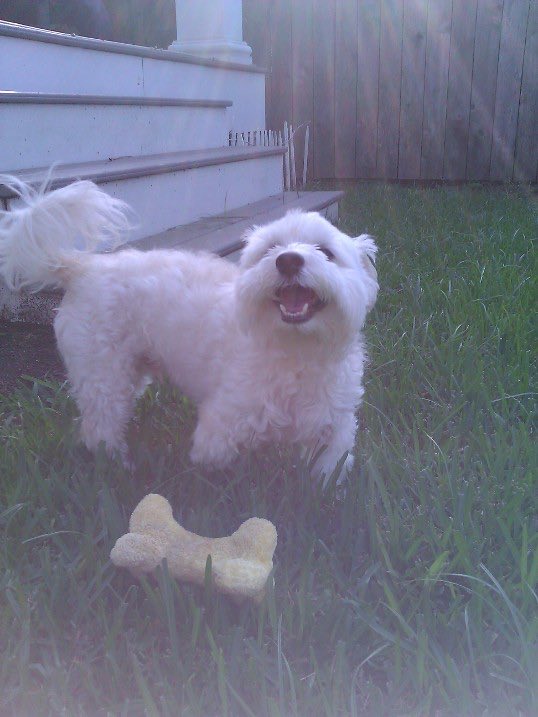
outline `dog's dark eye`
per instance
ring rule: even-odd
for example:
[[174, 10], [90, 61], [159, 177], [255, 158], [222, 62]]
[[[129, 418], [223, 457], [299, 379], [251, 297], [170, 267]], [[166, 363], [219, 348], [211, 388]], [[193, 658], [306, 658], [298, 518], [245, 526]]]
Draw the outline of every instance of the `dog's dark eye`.
[[331, 250], [325, 247], [320, 246], [316, 247], [323, 253], [325, 254], [325, 255], [329, 261], [333, 261], [335, 258], [335, 256]]

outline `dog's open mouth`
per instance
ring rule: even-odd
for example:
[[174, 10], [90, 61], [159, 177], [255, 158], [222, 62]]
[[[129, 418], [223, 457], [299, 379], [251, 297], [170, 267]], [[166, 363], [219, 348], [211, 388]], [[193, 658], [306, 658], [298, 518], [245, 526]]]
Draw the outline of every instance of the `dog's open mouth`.
[[279, 306], [282, 320], [288, 323], [302, 323], [308, 321], [316, 313], [324, 307], [326, 303], [311, 289], [297, 284], [293, 284], [282, 287], [276, 291], [275, 303]]

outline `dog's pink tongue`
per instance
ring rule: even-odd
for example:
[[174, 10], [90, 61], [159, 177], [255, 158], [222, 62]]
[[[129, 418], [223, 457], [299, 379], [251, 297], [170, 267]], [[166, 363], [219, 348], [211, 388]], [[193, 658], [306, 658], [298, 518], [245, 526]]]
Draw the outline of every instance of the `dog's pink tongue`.
[[284, 287], [279, 291], [279, 300], [289, 312], [293, 313], [301, 311], [304, 305], [312, 303], [316, 299], [316, 294], [310, 289], [296, 285]]

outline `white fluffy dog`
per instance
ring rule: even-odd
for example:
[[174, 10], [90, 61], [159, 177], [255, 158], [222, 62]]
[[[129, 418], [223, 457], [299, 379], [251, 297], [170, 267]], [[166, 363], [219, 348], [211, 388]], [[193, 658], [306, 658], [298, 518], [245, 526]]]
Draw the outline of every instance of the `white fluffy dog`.
[[[10, 288], [56, 286], [66, 291], [53, 325], [81, 416], [82, 439], [91, 450], [103, 440], [109, 450], [126, 453], [125, 433], [136, 399], [151, 378], [166, 375], [198, 405], [198, 420], [193, 439], [191, 460], [216, 467], [227, 465], [241, 449], [269, 442], [300, 443], [311, 457], [323, 447], [314, 467], [317, 476], [329, 476], [345, 453], [353, 450], [356, 427], [355, 413], [363, 393], [362, 380], [365, 357], [361, 328], [376, 299], [378, 284], [373, 262], [377, 248], [370, 236], [348, 237], [316, 213], [289, 212], [284, 218], [248, 232], [239, 267], [209, 254], [165, 250], [92, 253], [91, 248], [108, 244], [128, 227], [127, 206], [83, 180], [49, 193], [37, 192], [12, 177], [0, 179], [20, 196], [20, 207], [0, 215], [0, 270]], [[84, 238], [84, 249], [76, 248]]]

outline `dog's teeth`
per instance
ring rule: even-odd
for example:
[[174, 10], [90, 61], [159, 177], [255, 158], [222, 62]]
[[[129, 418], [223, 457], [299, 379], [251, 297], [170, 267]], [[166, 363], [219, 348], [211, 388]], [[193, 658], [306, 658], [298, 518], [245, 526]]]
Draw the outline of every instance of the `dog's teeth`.
[[279, 304], [279, 308], [284, 315], [291, 318], [305, 316], [309, 309], [309, 304], [308, 302], [303, 305], [302, 310], [296, 311], [289, 311], [283, 304]]

